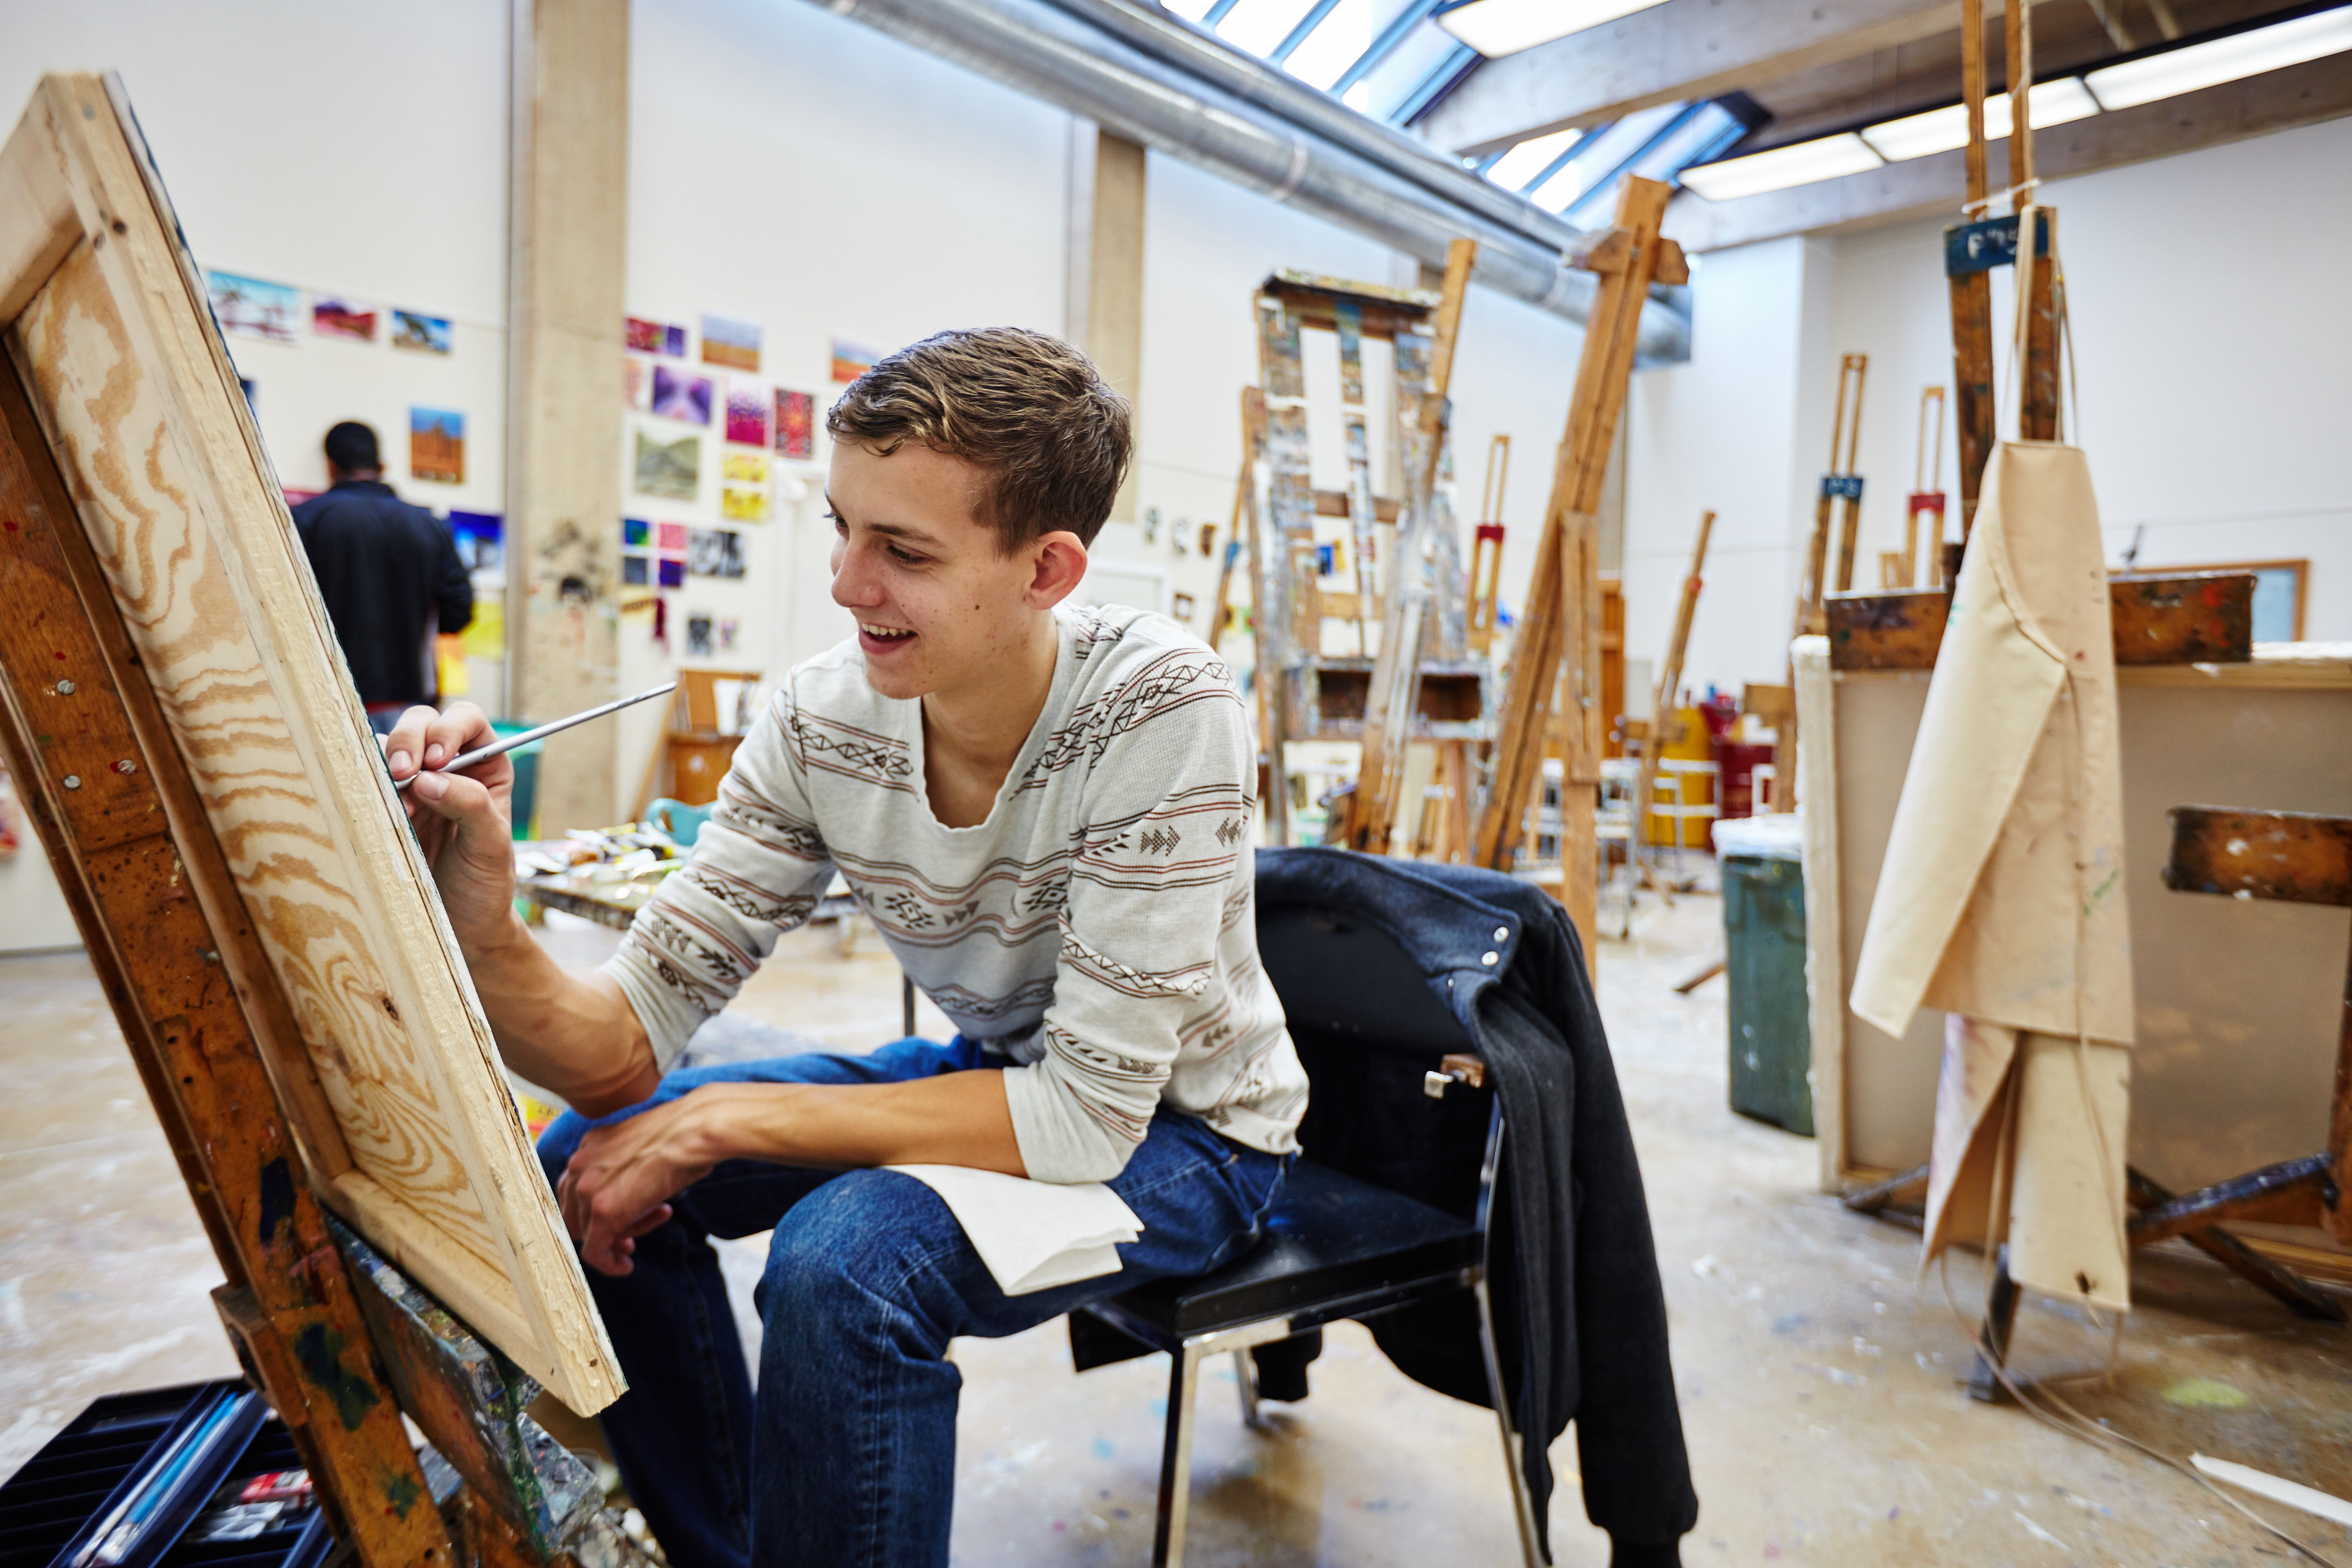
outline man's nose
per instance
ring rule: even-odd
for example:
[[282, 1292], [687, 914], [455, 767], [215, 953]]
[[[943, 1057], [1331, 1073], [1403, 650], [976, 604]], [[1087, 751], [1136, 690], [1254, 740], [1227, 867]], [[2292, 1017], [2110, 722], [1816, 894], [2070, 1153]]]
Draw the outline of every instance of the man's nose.
[[871, 572], [861, 552], [845, 543], [835, 545], [831, 595], [836, 604], [845, 607], [856, 607], [876, 604], [876, 584]]

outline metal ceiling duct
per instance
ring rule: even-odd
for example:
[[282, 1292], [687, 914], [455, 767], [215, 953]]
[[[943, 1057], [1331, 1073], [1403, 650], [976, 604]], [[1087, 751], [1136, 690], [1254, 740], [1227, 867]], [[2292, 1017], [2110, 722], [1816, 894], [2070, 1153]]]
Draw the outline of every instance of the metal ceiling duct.
[[[1391, 144], [1391, 134], [1258, 62], [1202, 39], [1159, 37], [1161, 23], [1141, 15], [1118, 22], [1123, 0], [1066, 0], [1073, 10], [1042, 0], [816, 0], [830, 9], [1010, 86], [1092, 119], [1107, 128], [1436, 266], [1454, 237], [1480, 244], [1474, 281], [1580, 323], [1586, 320], [1598, 281], [1591, 274], [1564, 266], [1561, 250], [1580, 231], [1433, 153]], [[1661, 289], [1645, 302], [1636, 352], [1647, 363], [1686, 361], [1690, 351], [1688, 313]], [[1298, 94], [1320, 100], [1309, 121], [1290, 112], [1306, 107]], [[1117, 31], [1075, 11], [1081, 5], [1117, 23]]]

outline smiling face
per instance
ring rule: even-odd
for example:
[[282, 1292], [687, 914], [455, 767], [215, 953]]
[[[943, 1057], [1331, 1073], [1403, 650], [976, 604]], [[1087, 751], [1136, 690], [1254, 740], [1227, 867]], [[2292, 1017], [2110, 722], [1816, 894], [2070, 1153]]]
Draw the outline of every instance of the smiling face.
[[985, 687], [1030, 664], [1042, 638], [1051, 643], [1051, 608], [1076, 586], [1085, 571], [1085, 549], [1074, 533], [1054, 531], [1006, 553], [1002, 534], [979, 518], [990, 474], [979, 466], [909, 440], [888, 457], [853, 440], [835, 442], [826, 491], [836, 529], [832, 597], [855, 616], [869, 685], [892, 698], [948, 697]]

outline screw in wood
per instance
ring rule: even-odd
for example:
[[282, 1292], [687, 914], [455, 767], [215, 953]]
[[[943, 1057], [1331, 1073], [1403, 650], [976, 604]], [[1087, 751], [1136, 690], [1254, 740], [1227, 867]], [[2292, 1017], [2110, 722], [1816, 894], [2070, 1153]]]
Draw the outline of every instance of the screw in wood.
[[56, 685], [55, 689], [58, 694], [68, 696], [74, 694], [77, 689], [76, 683], [70, 679], [60, 679]]
[[65, 787], [69, 790], [78, 789], [81, 786], [81, 781], [78, 775], [69, 774], [65, 776], [62, 782]]

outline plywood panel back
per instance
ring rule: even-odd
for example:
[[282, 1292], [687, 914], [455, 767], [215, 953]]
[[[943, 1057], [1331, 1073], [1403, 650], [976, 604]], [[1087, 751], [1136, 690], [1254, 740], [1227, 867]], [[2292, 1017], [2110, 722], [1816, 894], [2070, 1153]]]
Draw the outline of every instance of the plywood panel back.
[[499, 1077], [489, 1030], [348, 678], [287, 511], [152, 170], [100, 78], [48, 77], [0, 159], [69, 193], [81, 236], [34, 289], [0, 279], [0, 297], [28, 299], [7, 334], [41, 420], [338, 1121], [351, 1168], [321, 1173], [330, 1201], [457, 1313], [578, 1410], [600, 1409], [622, 1388], [611, 1352], [515, 1109]]

